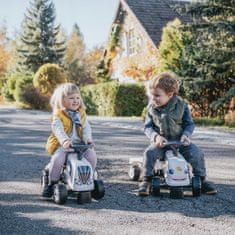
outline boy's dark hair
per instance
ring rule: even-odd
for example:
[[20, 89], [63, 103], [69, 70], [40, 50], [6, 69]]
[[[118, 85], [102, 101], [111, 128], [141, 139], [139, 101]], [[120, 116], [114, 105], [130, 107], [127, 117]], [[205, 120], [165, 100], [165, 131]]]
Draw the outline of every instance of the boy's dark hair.
[[162, 72], [152, 79], [149, 83], [149, 90], [159, 88], [163, 90], [167, 93], [171, 93], [172, 92], [175, 94], [177, 94], [179, 90], [179, 84], [176, 75], [170, 72]]

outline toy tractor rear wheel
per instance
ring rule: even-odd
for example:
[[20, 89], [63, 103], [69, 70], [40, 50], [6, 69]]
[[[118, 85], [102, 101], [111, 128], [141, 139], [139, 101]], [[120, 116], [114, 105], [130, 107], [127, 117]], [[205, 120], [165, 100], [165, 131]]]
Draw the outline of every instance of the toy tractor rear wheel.
[[61, 205], [65, 203], [67, 201], [68, 193], [65, 185], [63, 184], [58, 184], [54, 185], [54, 191], [53, 198], [56, 204], [61, 204]]
[[104, 197], [105, 193], [105, 189], [104, 184], [102, 180], [94, 180], [94, 184], [95, 188], [94, 189], [91, 193], [92, 197], [96, 200], [98, 200]]
[[175, 199], [182, 199], [184, 196], [183, 192], [183, 188], [181, 187], [171, 187], [170, 190], [170, 198]]
[[151, 192], [153, 196], [160, 196], [160, 177], [156, 176], [154, 178], [153, 176], [152, 183], [152, 187]]
[[90, 203], [91, 201], [91, 192], [89, 191], [85, 191], [83, 192], [79, 192], [77, 198], [78, 205], [79, 204]]
[[140, 177], [141, 173], [141, 168], [137, 165], [131, 165], [129, 169], [129, 176], [132, 181], [138, 181]]
[[192, 191], [193, 197], [197, 197], [201, 196], [201, 180], [200, 176], [196, 176], [192, 177]]

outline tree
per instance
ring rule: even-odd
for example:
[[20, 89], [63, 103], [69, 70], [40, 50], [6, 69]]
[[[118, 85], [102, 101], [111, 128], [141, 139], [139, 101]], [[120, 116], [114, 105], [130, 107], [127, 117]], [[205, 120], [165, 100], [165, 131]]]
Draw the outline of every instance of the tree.
[[64, 65], [68, 79], [72, 82], [73, 82], [79, 85], [80, 84], [86, 83], [87, 78], [85, 72], [85, 46], [82, 33], [81, 32], [78, 25], [74, 24], [71, 35], [67, 41], [67, 45], [64, 57]]
[[185, 33], [183, 33], [179, 28], [183, 26], [182, 25], [179, 19], [175, 19], [175, 20], [168, 23], [163, 29], [161, 40], [159, 47], [159, 61], [160, 59], [159, 65], [157, 69], [157, 72], [162, 72], [167, 70], [171, 70], [175, 72], [176, 70], [179, 66], [179, 58], [181, 57], [183, 48], [183, 37]]
[[7, 50], [7, 44], [6, 31], [5, 27], [4, 27], [0, 29], [0, 76], [4, 75], [4, 73], [6, 73], [8, 65], [8, 63], [10, 59], [10, 55], [8, 51]]
[[[232, 86], [235, 79], [235, 63], [234, 59], [235, 55], [235, 0], [229, 0], [225, 1], [221, 0], [208, 0], [204, 1], [198, 1], [188, 5], [182, 9], [185, 13], [190, 14], [193, 18], [192, 22], [188, 25], [184, 27], [184, 30], [189, 31], [191, 34], [180, 61], [181, 65], [180, 75], [185, 77], [183, 84], [185, 90], [187, 90], [190, 97], [194, 97], [195, 102], [203, 112], [202, 114], [208, 116], [224, 115], [228, 110], [230, 101], [235, 94], [234, 88]], [[227, 97], [228, 99], [223, 99], [223, 97]]]
[[56, 19], [54, 3], [50, 0], [34, 0], [29, 4], [31, 4], [30, 9], [28, 9], [24, 19], [22, 27], [22, 31], [20, 43], [17, 50], [19, 54], [19, 65], [21, 70], [28, 70], [36, 72], [40, 66], [46, 63], [53, 63], [60, 64], [64, 54], [65, 48], [64, 41], [59, 41], [58, 36], [60, 32], [60, 25], [55, 26], [55, 17]]
[[99, 81], [99, 79], [97, 77], [97, 67], [99, 66], [101, 58], [102, 58], [104, 52], [104, 48], [102, 47], [94, 47], [94, 48], [87, 53], [86, 52], [85, 63], [85, 70], [88, 78], [88, 82], [91, 83], [98, 83]]

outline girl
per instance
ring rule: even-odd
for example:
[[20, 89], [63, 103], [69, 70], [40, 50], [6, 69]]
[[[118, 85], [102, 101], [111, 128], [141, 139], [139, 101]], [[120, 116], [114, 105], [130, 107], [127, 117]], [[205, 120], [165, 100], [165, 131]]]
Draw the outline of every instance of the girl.
[[[51, 197], [53, 194], [53, 185], [58, 182], [65, 160], [65, 150], [69, 148], [73, 140], [78, 139], [85, 142], [87, 144], [92, 144], [92, 137], [91, 128], [86, 116], [85, 109], [80, 93], [79, 88], [75, 84], [69, 83], [65, 83], [57, 87], [54, 92], [51, 98], [50, 103], [53, 112], [52, 115], [52, 125], [51, 123], [52, 132], [47, 141], [46, 148], [47, 152], [53, 156], [43, 172], [44, 182], [42, 197]], [[93, 149], [89, 149], [84, 152], [84, 157], [89, 161], [94, 171], [97, 161], [96, 153]]]

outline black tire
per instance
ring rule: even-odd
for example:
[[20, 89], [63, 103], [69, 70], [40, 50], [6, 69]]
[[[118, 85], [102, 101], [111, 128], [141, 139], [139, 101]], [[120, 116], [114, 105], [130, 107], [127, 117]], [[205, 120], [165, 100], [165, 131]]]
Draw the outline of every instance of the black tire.
[[193, 197], [197, 197], [201, 196], [201, 180], [200, 176], [196, 176], [192, 177], [192, 193]]
[[79, 204], [90, 203], [91, 201], [91, 192], [89, 191], [85, 191], [83, 192], [79, 192], [77, 198], [78, 205]]
[[141, 170], [139, 166], [137, 165], [131, 165], [129, 169], [129, 176], [132, 181], [138, 181], [140, 177], [141, 173]]
[[63, 184], [57, 184], [55, 185], [54, 186], [54, 191], [53, 198], [56, 204], [65, 204], [66, 200], [67, 202], [68, 193], [65, 185]]
[[152, 183], [151, 192], [153, 196], [160, 196], [160, 177], [156, 176], [152, 178]]
[[184, 198], [183, 188], [181, 187], [170, 187], [170, 198], [175, 199], [180, 199]]
[[49, 184], [49, 174], [48, 170], [44, 169], [42, 172], [41, 181], [41, 186], [44, 187]]
[[96, 200], [98, 200], [104, 197], [105, 193], [105, 189], [104, 184], [102, 180], [94, 180], [94, 185], [95, 187], [91, 194], [92, 195], [92, 199], [93, 198]]

